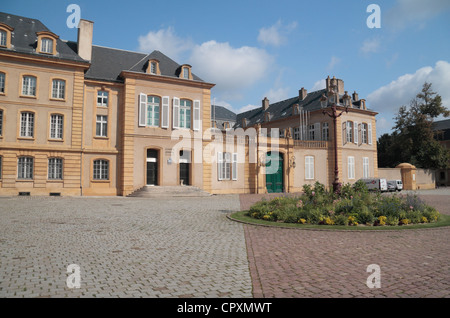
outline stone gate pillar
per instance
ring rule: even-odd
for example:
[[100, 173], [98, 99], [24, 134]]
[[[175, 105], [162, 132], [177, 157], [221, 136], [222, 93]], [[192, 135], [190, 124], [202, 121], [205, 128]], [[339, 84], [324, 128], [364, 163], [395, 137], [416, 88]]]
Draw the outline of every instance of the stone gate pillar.
[[403, 185], [403, 189], [406, 190], [415, 190], [417, 189], [416, 180], [416, 168], [414, 165], [407, 163], [402, 163], [395, 167], [401, 169], [401, 173]]

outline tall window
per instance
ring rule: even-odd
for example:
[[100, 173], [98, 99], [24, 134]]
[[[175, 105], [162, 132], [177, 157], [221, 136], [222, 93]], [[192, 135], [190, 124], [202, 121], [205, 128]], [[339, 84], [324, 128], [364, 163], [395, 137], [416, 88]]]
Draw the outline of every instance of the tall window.
[[0, 30], [0, 46], [6, 47], [7, 45], [7, 32], [2, 30]]
[[148, 96], [147, 101], [147, 115], [146, 113], [147, 118], [146, 125], [149, 126], [153, 126], [157, 127], [159, 126], [160, 118], [160, 98], [155, 96]]
[[22, 87], [22, 95], [29, 96], [36, 96], [36, 77], [32, 76], [23, 76]]
[[326, 141], [329, 140], [329, 124], [327, 123], [323, 123], [322, 128], [322, 140]]
[[362, 138], [361, 142], [364, 143], [368, 144], [366, 143], [368, 143], [367, 134], [367, 125], [366, 123], [362, 123], [361, 126], [361, 140]]
[[50, 138], [53, 139], [62, 139], [63, 137], [63, 117], [62, 115], [54, 114], [52, 116], [51, 114], [50, 131]]
[[5, 73], [1, 72], [0, 73], [0, 93], [5, 93], [5, 77], [6, 79]]
[[309, 125], [309, 140], [315, 140], [315, 128], [314, 123], [313, 125]]
[[63, 178], [63, 159], [59, 158], [49, 158], [48, 163], [48, 179], [57, 180], [62, 180]]
[[46, 53], [53, 53], [53, 40], [48, 38], [43, 38], [41, 41], [41, 52]]
[[218, 177], [219, 181], [224, 180], [237, 180], [237, 153], [230, 153], [226, 152], [226, 153], [219, 152], [218, 155]]
[[106, 91], [98, 91], [97, 96], [97, 105], [100, 106], [108, 106], [108, 92]]
[[348, 179], [355, 179], [355, 158], [353, 156], [349, 156], [348, 159]]
[[156, 74], [157, 70], [157, 66], [156, 62], [151, 62], [150, 66], [150, 70], [151, 74]]
[[60, 99], [64, 99], [65, 97], [65, 82], [66, 81], [62, 80], [55, 79], [54, 81], [53, 79], [52, 94], [52, 98]]
[[184, 69], [183, 67], [183, 78], [185, 79], [189, 79], [189, 69], [185, 67]]
[[20, 136], [23, 137], [33, 137], [34, 135], [34, 113], [30, 112], [22, 112], [21, 115], [21, 119]]
[[353, 140], [353, 122], [349, 121], [347, 121], [346, 124], [346, 141], [348, 142], [352, 142]]
[[367, 157], [363, 157], [363, 178], [369, 178], [369, 158]]
[[192, 102], [189, 100], [182, 100], [184, 99], [180, 100], [180, 128], [191, 128], [191, 110]]
[[313, 180], [314, 178], [314, 157], [312, 156], [305, 156], [305, 179], [309, 180]]
[[3, 127], [3, 110], [0, 109], [0, 136], [2, 136], [3, 132], [2, 133]]
[[108, 180], [109, 178], [109, 161], [100, 159], [99, 160], [95, 160], [93, 164], [93, 179], [96, 180]]
[[19, 157], [18, 160], [18, 179], [33, 179], [33, 158], [31, 157]]
[[300, 140], [300, 127], [294, 127], [293, 132], [294, 130], [294, 140]]
[[96, 136], [103, 137], [107, 137], [107, 116], [103, 115], [97, 115], [96, 124]]

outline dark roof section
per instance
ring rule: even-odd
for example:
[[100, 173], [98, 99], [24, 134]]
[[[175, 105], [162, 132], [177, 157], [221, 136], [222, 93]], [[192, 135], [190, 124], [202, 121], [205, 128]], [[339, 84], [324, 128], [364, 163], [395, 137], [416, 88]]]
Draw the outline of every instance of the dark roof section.
[[1, 22], [15, 29], [11, 32], [11, 48], [0, 48], [0, 50], [13, 52], [24, 53], [39, 56], [44, 56], [47, 58], [61, 59], [82, 62], [87, 62], [80, 57], [68, 46], [66, 42], [58, 38], [56, 42], [56, 48], [57, 54], [53, 56], [36, 52], [37, 44], [37, 32], [46, 31], [51, 32], [47, 27], [38, 20], [19, 16], [11, 14], [0, 12], [0, 22]]
[[211, 105], [211, 119], [215, 119], [217, 120], [235, 122], [237, 114], [228, 109], [222, 106], [216, 105]]
[[433, 130], [437, 132], [436, 138], [439, 140], [450, 140], [450, 119], [446, 119], [448, 120], [435, 121], [433, 124]]

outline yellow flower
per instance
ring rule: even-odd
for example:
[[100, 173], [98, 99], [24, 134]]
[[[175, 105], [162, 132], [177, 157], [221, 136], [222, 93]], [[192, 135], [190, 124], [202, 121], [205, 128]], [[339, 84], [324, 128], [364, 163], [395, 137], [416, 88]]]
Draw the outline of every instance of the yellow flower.
[[428, 221], [426, 217], [424, 215], [421, 219], [422, 223], [428, 223]]
[[298, 221], [302, 224], [305, 224], [306, 222], [306, 220], [302, 218]]

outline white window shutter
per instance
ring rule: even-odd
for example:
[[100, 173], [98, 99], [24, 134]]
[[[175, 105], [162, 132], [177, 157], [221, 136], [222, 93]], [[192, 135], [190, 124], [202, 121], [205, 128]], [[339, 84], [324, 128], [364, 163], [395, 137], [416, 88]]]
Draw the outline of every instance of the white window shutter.
[[201, 114], [200, 109], [200, 101], [198, 100], [194, 100], [193, 115], [193, 130], [198, 131], [200, 130], [201, 123], [200, 114]]
[[321, 134], [320, 128], [321, 124], [319, 123], [315, 123], [314, 126], [314, 140], [321, 140], [320, 134]]
[[344, 146], [347, 142], [347, 122], [343, 122], [342, 132], [342, 136], [343, 144]]
[[142, 93], [140, 93], [139, 98], [139, 114], [138, 125], [142, 127], [142, 126], [146, 126], [146, 111], [147, 99], [147, 95]]
[[218, 152], [217, 155], [217, 160], [218, 166], [217, 164], [217, 169], [218, 181], [223, 180], [223, 154], [222, 152]]
[[358, 124], [355, 120], [354, 125], [354, 143], [357, 144], [358, 144], [359, 140], [358, 142]]
[[237, 153], [233, 153], [232, 158], [232, 180], [237, 180], [237, 163], [238, 165], [237, 158], [238, 153], [237, 155]]
[[180, 118], [179, 110], [180, 108], [180, 99], [176, 97], [174, 97], [173, 100], [173, 127], [174, 129], [178, 129], [179, 128]]
[[372, 124], [370, 123], [368, 123], [368, 142], [371, 146], [372, 142]]
[[161, 126], [163, 128], [168, 128], [169, 124], [170, 112], [170, 108], [169, 103], [170, 105], [170, 100], [169, 96], [163, 96], [162, 99], [162, 110], [161, 119], [162, 117]]

